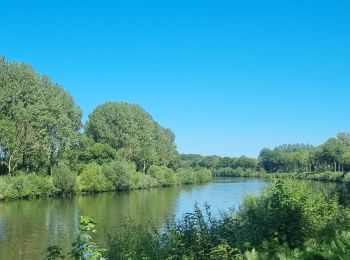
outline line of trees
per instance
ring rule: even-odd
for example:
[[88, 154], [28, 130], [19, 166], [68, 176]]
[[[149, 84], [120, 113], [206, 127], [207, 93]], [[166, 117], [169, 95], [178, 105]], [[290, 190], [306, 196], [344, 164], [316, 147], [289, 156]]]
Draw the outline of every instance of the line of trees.
[[82, 124], [82, 111], [76, 104], [72, 96], [64, 90], [62, 86], [53, 82], [46, 76], [39, 75], [30, 65], [6, 61], [4, 58], [0, 58], [0, 176], [0, 199], [13, 199], [44, 196], [64, 195], [79, 192], [96, 192], [145, 188], [210, 181], [212, 175], [210, 171], [204, 168], [180, 168], [180, 157], [176, 149], [174, 133], [169, 129], [163, 127], [138, 105], [118, 102], [108, 102], [99, 106], [92, 111], [86, 124]]
[[344, 173], [350, 171], [350, 133], [341, 132], [337, 134], [337, 137], [328, 139], [325, 143], [317, 147], [306, 144], [286, 144], [278, 146], [272, 149], [266, 147], [260, 151], [258, 158], [250, 158], [243, 156], [237, 158], [213, 156], [204, 156], [192, 154], [185, 154], [181, 155], [181, 165], [184, 167], [188, 166], [193, 167], [204, 167], [212, 170], [215, 176], [248, 176], [258, 172], [261, 173], [312, 173], [333, 172]]
[[260, 153], [259, 158], [259, 162], [262, 168], [268, 172], [323, 172], [327, 171], [340, 172], [346, 172], [350, 171], [350, 134], [342, 132], [338, 134], [336, 138], [331, 138], [321, 145], [317, 147], [315, 147], [308, 145], [287, 145], [279, 146], [274, 149], [263, 149]]
[[0, 57], [0, 174], [12, 175], [16, 172], [31, 172], [52, 175], [54, 167], [64, 161], [71, 168], [79, 171], [83, 165], [94, 162], [101, 164], [115, 160], [123, 159], [135, 163], [138, 171], [147, 172], [151, 165], [174, 167], [180, 159], [175, 144], [175, 134], [169, 129], [163, 128], [146, 112], [138, 105], [125, 103], [109, 102], [99, 106], [92, 112], [86, 125], [82, 125], [82, 111], [76, 104], [72, 96], [64, 90], [62, 86], [52, 82], [48, 77], [37, 74], [31, 66], [7, 61]]
[[331, 138], [318, 147], [304, 144], [282, 145], [273, 149], [265, 148], [261, 150], [258, 158], [250, 158], [243, 156], [236, 158], [213, 156], [187, 155], [179, 155], [176, 149], [174, 133], [169, 129], [162, 127], [145, 111], [139, 105], [116, 102], [108, 102], [99, 106], [93, 110], [86, 125], [82, 124], [82, 111], [76, 104], [72, 96], [64, 90], [62, 86], [53, 82], [46, 76], [40, 75], [29, 65], [6, 61], [4, 58], [0, 58], [0, 175], [15, 175], [21, 172], [52, 176], [55, 169], [60, 165], [65, 164], [74, 172], [80, 175], [86, 165], [93, 163], [100, 165], [106, 164], [116, 161], [125, 161], [134, 164], [138, 172], [147, 173], [152, 165], [170, 168], [174, 170], [181, 168], [198, 168], [202, 167], [212, 170], [215, 175], [228, 176], [243, 176], [258, 172], [270, 173], [283, 172], [317, 173], [330, 171], [337, 172], [350, 172], [350, 133], [339, 133], [336, 138]]

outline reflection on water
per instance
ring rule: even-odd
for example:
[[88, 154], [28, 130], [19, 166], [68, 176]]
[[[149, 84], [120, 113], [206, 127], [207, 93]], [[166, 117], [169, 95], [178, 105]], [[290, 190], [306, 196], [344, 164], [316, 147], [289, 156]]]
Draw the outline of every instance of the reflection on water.
[[155, 224], [161, 227], [165, 218], [173, 216], [179, 217], [185, 213], [193, 210], [193, 205], [197, 202], [202, 208], [206, 201], [215, 213], [233, 207], [237, 209], [242, 201], [242, 197], [248, 193], [259, 193], [267, 183], [263, 180], [232, 178], [217, 178], [212, 183], [155, 189], [113, 193], [109, 193], [61, 199], [46, 199], [22, 201], [16, 201], [0, 203], [0, 259], [43, 259], [42, 253], [50, 245], [59, 244], [68, 249], [73, 240], [78, 226], [80, 215], [90, 215], [97, 223], [97, 233], [94, 238], [98, 243], [103, 243], [106, 231], [116, 229], [123, 218], [129, 217], [142, 224], [152, 219]]

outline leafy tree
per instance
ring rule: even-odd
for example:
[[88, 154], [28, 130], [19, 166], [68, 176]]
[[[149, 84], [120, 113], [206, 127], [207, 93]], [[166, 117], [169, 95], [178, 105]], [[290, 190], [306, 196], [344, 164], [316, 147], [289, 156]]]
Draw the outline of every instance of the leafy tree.
[[321, 160], [331, 165], [332, 164], [334, 165], [333, 170], [334, 168], [334, 171], [340, 170], [340, 164], [342, 156], [344, 151], [343, 147], [341, 143], [338, 139], [334, 138], [331, 138], [325, 142], [321, 147], [321, 158], [318, 158]]
[[99, 106], [89, 115], [89, 121], [86, 127], [86, 133], [97, 142], [110, 144], [115, 149], [120, 150], [126, 159], [134, 161], [138, 169], [145, 172], [151, 164], [163, 165], [167, 165], [173, 160], [176, 155], [176, 148], [174, 144], [174, 136], [171, 131], [161, 127], [154, 121], [152, 117], [139, 106], [125, 103], [110, 102]]
[[[0, 118], [11, 121], [16, 130], [10, 132], [15, 133], [16, 138], [15, 142], [17, 146], [21, 145], [21, 166], [26, 169], [31, 168], [36, 170], [40, 167], [46, 166], [51, 169], [58, 162], [65, 150], [69, 149], [75, 141], [81, 125], [81, 110], [76, 106], [72, 97], [60, 86], [52, 82], [48, 77], [39, 75], [35, 72], [33, 68], [27, 65], [7, 62], [4, 58], [0, 58]], [[2, 150], [9, 150], [8, 147], [1, 147]], [[12, 135], [11, 140], [15, 140]], [[36, 149], [32, 148], [34, 144]]]
[[118, 154], [116, 150], [111, 147], [110, 145], [102, 143], [93, 143], [89, 146], [84, 148], [79, 155], [79, 160], [83, 162], [96, 162], [100, 164], [104, 163], [109, 162], [118, 158]]
[[25, 127], [25, 126], [21, 124], [17, 124], [7, 119], [0, 119], [0, 155], [2, 160], [6, 166], [10, 175], [24, 159], [23, 157], [25, 153], [26, 154], [33, 153], [33, 154], [41, 148], [40, 144], [35, 142], [36, 132], [29, 126]]

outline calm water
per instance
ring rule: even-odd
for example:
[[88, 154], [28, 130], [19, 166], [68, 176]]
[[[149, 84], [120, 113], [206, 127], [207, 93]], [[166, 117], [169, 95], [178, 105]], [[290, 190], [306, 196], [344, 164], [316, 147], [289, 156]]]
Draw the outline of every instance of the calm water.
[[210, 204], [213, 211], [217, 213], [230, 208], [238, 208], [244, 196], [249, 193], [258, 194], [268, 184], [265, 180], [232, 178], [217, 178], [213, 182], [201, 185], [194, 185], [115, 193], [108, 193], [62, 199], [46, 199], [8, 202], [0, 204], [0, 259], [43, 259], [42, 253], [50, 245], [61, 245], [66, 248], [70, 246], [77, 230], [80, 216], [85, 215], [91, 216], [97, 223], [98, 232], [95, 237], [96, 242], [103, 243], [106, 231], [116, 229], [123, 218], [130, 216], [139, 223], [144, 223], [151, 219], [161, 228], [164, 218], [174, 216], [178, 217], [193, 210], [193, 206], [196, 201], [201, 207], [206, 201]]

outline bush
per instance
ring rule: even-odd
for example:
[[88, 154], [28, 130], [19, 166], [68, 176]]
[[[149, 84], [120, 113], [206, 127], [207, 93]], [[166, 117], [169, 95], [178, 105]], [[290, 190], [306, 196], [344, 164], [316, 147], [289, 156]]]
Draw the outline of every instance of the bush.
[[105, 176], [102, 171], [102, 167], [99, 165], [95, 163], [90, 163], [84, 167], [79, 179], [82, 191], [91, 192], [98, 192], [111, 190], [113, 185], [108, 180]]
[[137, 224], [130, 219], [125, 219], [121, 224], [119, 228], [116, 232], [108, 234], [107, 242], [108, 252], [107, 259], [165, 259], [160, 251], [161, 237], [159, 233], [158, 228], [151, 222], [144, 225]]
[[198, 168], [196, 169], [195, 169], [194, 173], [196, 180], [196, 182], [200, 183], [203, 182], [207, 182], [211, 180], [212, 179], [212, 175], [211, 171], [205, 168]]
[[74, 193], [76, 185], [76, 174], [71, 171], [69, 167], [65, 164], [64, 163], [60, 163], [57, 167], [54, 168], [52, 178], [54, 186], [58, 189], [61, 194], [69, 194]]
[[134, 163], [126, 161], [122, 160], [124, 161], [112, 161], [111, 163], [103, 165], [102, 172], [111, 183], [116, 190], [125, 190], [130, 188], [131, 184], [131, 180], [132, 174], [136, 172], [136, 166]]
[[154, 187], [158, 186], [158, 181], [149, 175], [143, 174], [145, 173], [134, 172], [131, 177], [131, 189], [143, 189], [147, 188]]
[[196, 177], [194, 172], [192, 168], [188, 168], [184, 169], [185, 168], [181, 168], [177, 170], [176, 174], [177, 178], [177, 182], [180, 184], [191, 184], [196, 182]]
[[278, 181], [270, 188], [266, 189], [260, 197], [251, 196], [245, 199], [241, 208], [238, 214], [238, 222], [243, 223], [240, 226], [238, 233], [242, 235], [240, 241], [250, 241], [252, 246], [256, 248], [263, 245], [264, 241], [276, 242], [280, 245], [285, 244], [292, 248], [302, 246], [306, 239], [312, 237], [318, 238], [328, 232], [332, 233], [334, 228], [342, 222], [344, 216], [340, 206], [335, 199], [327, 198], [323, 195], [312, 192], [309, 186], [304, 182], [289, 180]]
[[147, 225], [140, 225], [128, 219], [124, 221], [119, 230], [108, 235], [107, 243], [108, 251], [108, 259], [239, 259], [241, 255], [237, 249], [233, 249], [226, 241], [220, 241], [213, 232], [218, 226], [218, 222], [212, 218], [208, 206], [205, 214], [196, 206], [194, 213], [187, 213], [180, 221], [170, 220], [161, 231], [151, 223], [147, 223]]
[[44, 197], [54, 196], [57, 192], [57, 190], [53, 184], [52, 179], [47, 176], [39, 176], [32, 174], [21, 174], [16, 176], [8, 176], [0, 177], [0, 199], [9, 199], [32, 198], [41, 196]]
[[344, 175], [344, 179], [343, 179], [345, 183], [350, 183], [350, 172], [349, 172]]
[[80, 216], [80, 223], [78, 232], [77, 236], [72, 244], [72, 250], [65, 255], [61, 247], [56, 245], [48, 247], [46, 252], [46, 256], [45, 258], [49, 260], [60, 259], [68, 258], [73, 259], [79, 259], [102, 260], [106, 259], [103, 256], [106, 250], [106, 249], [99, 247], [92, 239], [92, 234], [96, 232], [95, 227], [95, 222], [87, 216]]
[[247, 197], [238, 212], [230, 212], [221, 214], [219, 218], [214, 218], [208, 205], [203, 213], [196, 205], [194, 212], [185, 214], [181, 219], [169, 221], [161, 230], [155, 229], [150, 225], [137, 225], [131, 221], [123, 225], [121, 230], [109, 235], [108, 242], [108, 255], [110, 259], [254, 259], [347, 259], [350, 251], [350, 214], [348, 210], [341, 207], [335, 199], [313, 192], [307, 183], [293, 180], [276, 181], [258, 197], [252, 196]]
[[160, 186], [166, 186], [173, 185], [176, 183], [174, 171], [171, 169], [164, 166], [160, 166], [152, 165], [148, 170], [148, 172], [147, 173], [154, 178], [155, 178]]

